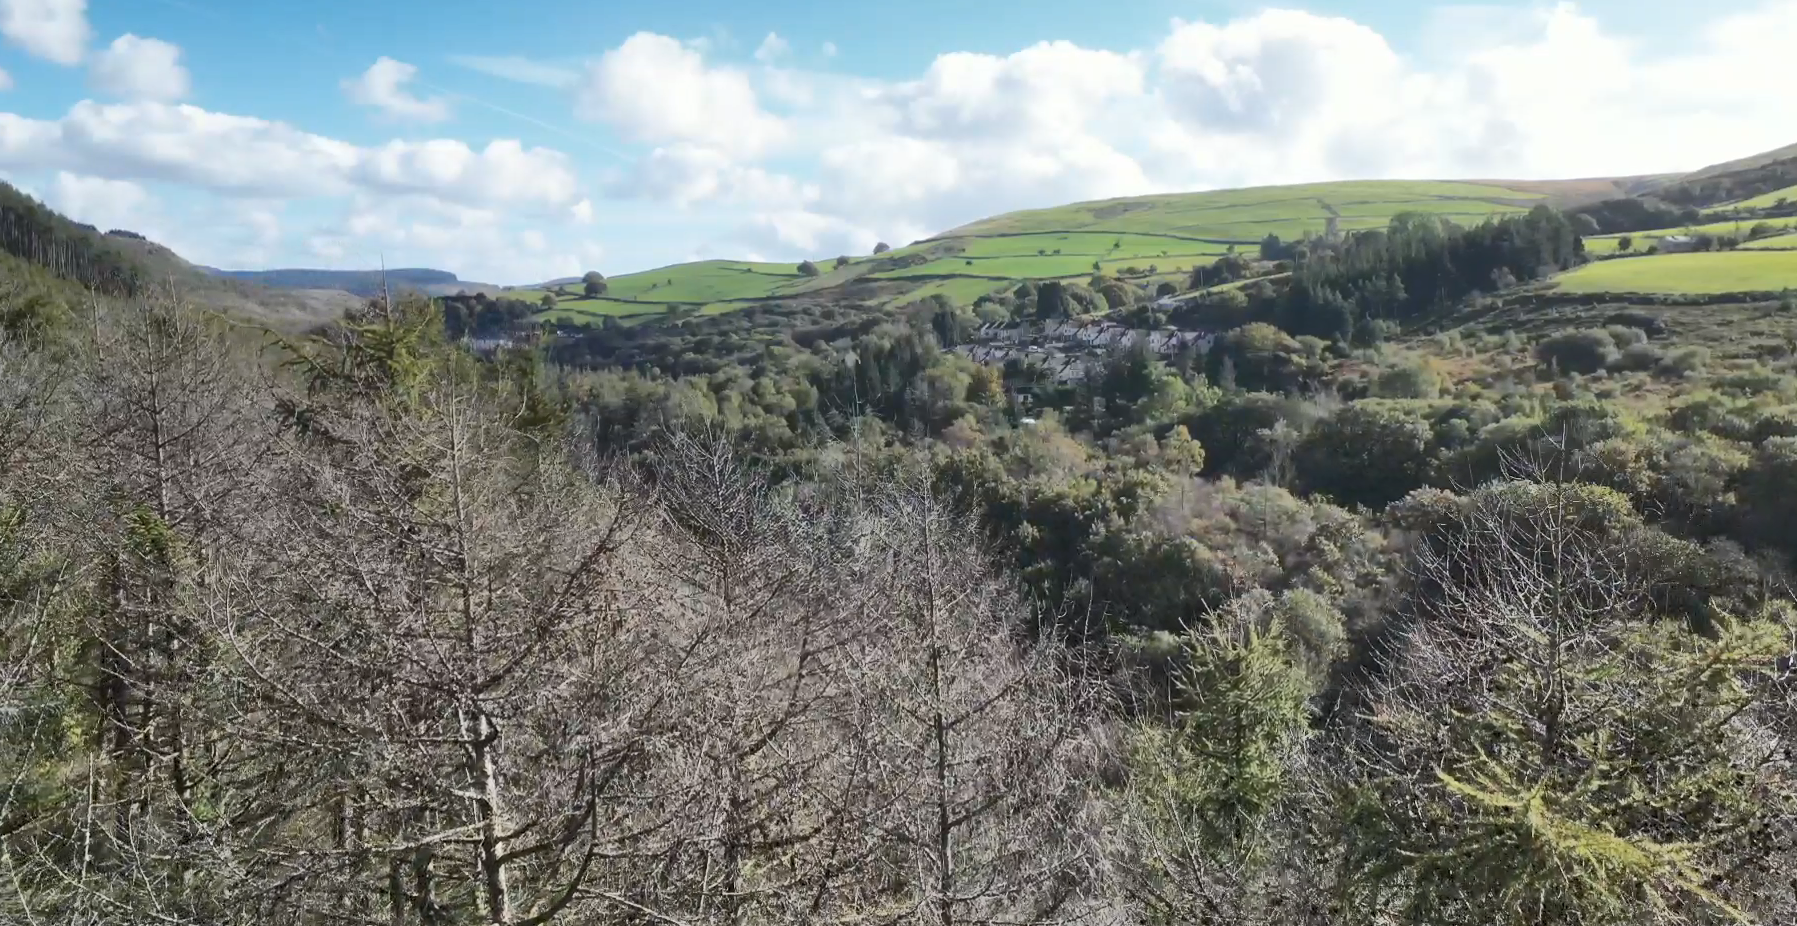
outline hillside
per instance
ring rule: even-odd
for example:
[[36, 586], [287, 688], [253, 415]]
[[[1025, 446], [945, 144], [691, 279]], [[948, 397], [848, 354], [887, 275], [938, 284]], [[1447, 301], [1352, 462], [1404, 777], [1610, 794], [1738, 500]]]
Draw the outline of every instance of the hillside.
[[[586, 298], [576, 277], [515, 289], [459, 280], [453, 272], [425, 268], [343, 271], [310, 269], [224, 270], [192, 265], [167, 249], [129, 233], [100, 235], [33, 203], [22, 212], [59, 221], [56, 240], [82, 252], [74, 261], [100, 262], [85, 272], [133, 275], [105, 263], [122, 254], [149, 279], [172, 280], [225, 310], [294, 323], [316, 322], [388, 287], [442, 297], [464, 293], [542, 302], [547, 293], [556, 302], [543, 319], [587, 323], [608, 317], [642, 320], [668, 315], [716, 314], [772, 303], [855, 303], [895, 306], [941, 297], [961, 306], [1028, 281], [1083, 282], [1098, 272], [1150, 291], [1190, 287], [1194, 271], [1235, 253], [1249, 258], [1288, 255], [1303, 240], [1385, 227], [1400, 213], [1423, 213], [1467, 226], [1544, 204], [1593, 214], [1606, 234], [1591, 237], [1593, 254], [1613, 254], [1621, 235], [1635, 233], [1638, 251], [1669, 235], [1689, 232], [1722, 234], [1766, 210], [1778, 211], [1797, 176], [1796, 145], [1683, 174], [1562, 180], [1348, 181], [1119, 198], [991, 216], [873, 256], [818, 255], [804, 264], [712, 260], [681, 264], [609, 278], [604, 295]], [[1777, 279], [1783, 272], [1782, 258], [1761, 262]], [[1708, 225], [1695, 224], [1702, 213], [1713, 217]]]
[[[161, 245], [130, 231], [114, 230], [105, 233], [63, 216], [8, 184], [0, 183], [0, 250], [70, 286], [73, 292], [87, 290], [110, 296], [128, 296], [150, 286], [171, 285], [196, 303], [245, 319], [286, 328], [303, 328], [333, 318], [360, 300], [348, 293], [329, 289], [274, 289], [249, 282], [215, 277]], [[5, 263], [4, 274], [13, 275], [18, 268]]]
[[364, 298], [378, 295], [385, 287], [394, 292], [414, 291], [433, 296], [452, 295], [462, 292], [485, 292], [491, 295], [503, 291], [501, 286], [460, 280], [453, 272], [424, 268], [398, 268], [383, 270], [331, 270], [298, 268], [263, 270], [223, 270], [203, 266], [203, 271], [214, 276], [253, 283], [270, 288], [300, 290], [338, 290]]
[[[940, 295], [960, 305], [1026, 280], [1084, 280], [1098, 270], [1151, 288], [1163, 282], [1186, 283], [1195, 268], [1208, 266], [1231, 252], [1256, 255], [1269, 235], [1288, 243], [1327, 234], [1385, 227], [1399, 213], [1420, 212], [1471, 225], [1492, 216], [1524, 212], [1536, 205], [1588, 200], [1621, 188], [1624, 180], [1550, 182], [1351, 181], [1113, 199], [1011, 213], [981, 220], [876, 256], [814, 258], [817, 276], [803, 274], [799, 265], [717, 261], [683, 264], [611, 278], [603, 298], [562, 298], [552, 316], [563, 319], [660, 314], [671, 305], [710, 314], [773, 301], [833, 299], [898, 305]], [[554, 282], [514, 292], [527, 299], [558, 288]]]
[[285, 328], [304, 328], [335, 318], [362, 301], [361, 297], [339, 289], [326, 287], [306, 288], [272, 287], [248, 280], [220, 277], [186, 260], [167, 247], [140, 237], [108, 234], [106, 239], [143, 269], [144, 279], [160, 284], [169, 283], [196, 303], [245, 319]]

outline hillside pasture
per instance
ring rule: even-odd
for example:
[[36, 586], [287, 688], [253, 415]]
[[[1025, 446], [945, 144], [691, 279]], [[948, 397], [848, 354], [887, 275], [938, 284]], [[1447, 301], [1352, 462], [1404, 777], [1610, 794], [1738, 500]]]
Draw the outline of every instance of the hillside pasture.
[[931, 281], [887, 300], [887, 305], [897, 305], [926, 300], [937, 295], [942, 295], [955, 305], [970, 305], [982, 296], [999, 292], [1006, 292], [1014, 288], [1019, 281], [972, 278], [957, 278]]
[[1228, 245], [1160, 235], [1052, 232], [1009, 236], [959, 239], [955, 243], [961, 246], [963, 257], [1037, 257], [1072, 256], [1108, 260], [1124, 259], [1150, 263], [1169, 256], [1210, 256], [1213, 260], [1227, 252]]
[[1330, 214], [1383, 221], [1403, 211], [1429, 211], [1476, 217], [1521, 211], [1545, 199], [1545, 195], [1484, 184], [1430, 181], [1352, 181], [1184, 194], [1169, 194], [1092, 202], [1007, 214], [956, 228], [938, 238], [974, 237], [1031, 232], [1100, 231], [1107, 233], [1170, 234], [1226, 240], [1257, 241], [1268, 232], [1253, 230], [1275, 225], [1321, 233]]
[[1797, 286], [1797, 252], [1767, 250], [1666, 254], [1593, 262], [1557, 277], [1558, 288], [1565, 292], [1586, 293], [1692, 295], [1775, 291]]
[[1788, 232], [1781, 235], [1758, 239], [1741, 245], [1741, 249], [1756, 250], [1797, 250], [1797, 232]]
[[1780, 229], [1797, 230], [1797, 216], [1771, 219], [1750, 219], [1718, 221], [1700, 225], [1584, 237], [1588, 253], [1600, 255], [1616, 253], [1621, 239], [1625, 237], [1632, 238], [1632, 251], [1643, 251], [1665, 237], [1679, 235], [1733, 236], [1744, 240], [1752, 226], [1764, 223]]
[[[1150, 287], [1165, 280], [1182, 283], [1195, 268], [1207, 266], [1233, 249], [1255, 257], [1269, 233], [1288, 241], [1323, 233], [1332, 218], [1343, 231], [1384, 228], [1395, 214], [1421, 211], [1468, 226], [1548, 201], [1549, 193], [1488, 183], [1417, 181], [1355, 181], [1150, 196], [1082, 203], [996, 216], [894, 250], [880, 257], [856, 257], [839, 269], [833, 257], [817, 258], [818, 276], [801, 276], [796, 265], [714, 260], [678, 265], [610, 278], [602, 301], [565, 300], [556, 311], [625, 317], [663, 313], [668, 303], [714, 311], [783, 298], [827, 298], [853, 285], [864, 297], [899, 303], [941, 294], [960, 304], [1023, 280], [1085, 280], [1096, 262], [1104, 273], [1119, 275], [1131, 269], [1130, 281]], [[921, 264], [889, 270], [889, 260], [921, 256]], [[536, 298], [534, 291], [515, 291], [520, 298]], [[577, 295], [579, 283], [563, 290]]]
[[1797, 186], [1791, 186], [1737, 202], [1729, 203], [1711, 210], [1712, 212], [1723, 211], [1769, 209], [1778, 206], [1780, 199], [1792, 203], [1797, 203]]

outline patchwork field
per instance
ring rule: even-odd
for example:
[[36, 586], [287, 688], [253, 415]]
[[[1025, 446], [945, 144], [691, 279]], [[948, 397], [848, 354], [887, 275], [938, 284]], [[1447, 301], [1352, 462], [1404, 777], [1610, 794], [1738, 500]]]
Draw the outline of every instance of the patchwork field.
[[1787, 233], [1782, 235], [1759, 239], [1741, 244], [1742, 249], [1759, 250], [1797, 250], [1797, 233]]
[[1776, 291], [1797, 286], [1797, 251], [1741, 250], [1736, 251], [1654, 255], [1594, 262], [1561, 275], [1557, 281], [1562, 291], [1580, 293], [1649, 294], [1684, 295]]
[[1726, 204], [1710, 211], [1765, 209], [1777, 206], [1780, 200], [1797, 202], [1797, 186], [1792, 186], [1738, 202]]
[[1692, 235], [1733, 236], [1744, 239], [1753, 226], [1763, 223], [1782, 229], [1797, 229], [1797, 217], [1768, 219], [1728, 220], [1687, 227], [1669, 228], [1622, 234], [1591, 236], [1584, 238], [1588, 253], [1600, 255], [1618, 252], [1617, 245], [1623, 237], [1632, 238], [1632, 251], [1644, 251], [1664, 237], [1676, 235]]
[[[1413, 181], [1356, 181], [1152, 196], [1084, 203], [996, 216], [872, 257], [858, 256], [847, 267], [835, 268], [836, 254], [815, 255], [818, 277], [804, 277], [793, 264], [705, 261], [610, 278], [604, 299], [563, 299], [552, 317], [661, 315], [670, 304], [703, 311], [726, 311], [746, 305], [791, 298], [847, 296], [892, 304], [941, 295], [960, 305], [1025, 280], [1082, 280], [1091, 275], [1095, 261], [1108, 274], [1134, 269], [1138, 283], [1186, 279], [1194, 267], [1207, 266], [1233, 249], [1254, 254], [1269, 233], [1290, 241], [1323, 233], [1332, 217], [1342, 231], [1382, 227], [1401, 212], [1426, 212], [1468, 225], [1549, 202], [1556, 185]], [[520, 289], [512, 294], [532, 299], [540, 290]]]

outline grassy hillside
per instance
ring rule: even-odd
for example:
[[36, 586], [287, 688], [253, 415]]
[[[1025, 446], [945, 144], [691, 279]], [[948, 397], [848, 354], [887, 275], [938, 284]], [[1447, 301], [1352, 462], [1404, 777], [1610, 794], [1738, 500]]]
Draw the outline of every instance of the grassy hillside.
[[1676, 235], [1695, 235], [1732, 236], [1744, 240], [1751, 228], [1762, 223], [1781, 229], [1797, 229], [1797, 217], [1764, 219], [1735, 219], [1688, 226], [1673, 227], [1630, 233], [1622, 233], [1585, 237], [1587, 251], [1595, 255], [1615, 253], [1622, 238], [1631, 238], [1631, 250], [1644, 251], [1664, 237]]
[[1777, 291], [1797, 286], [1797, 251], [1742, 250], [1735, 251], [1653, 255], [1595, 262], [1561, 275], [1557, 280], [1561, 291], [1580, 293], [1706, 294]]
[[108, 240], [143, 269], [143, 279], [159, 284], [172, 284], [188, 298], [204, 306], [258, 323], [293, 329], [305, 328], [340, 316], [346, 310], [361, 303], [361, 297], [339, 289], [311, 288], [276, 288], [245, 280], [218, 276], [184, 259], [167, 247], [142, 238], [107, 235]]
[[[816, 255], [817, 277], [801, 275], [796, 265], [707, 260], [611, 278], [604, 298], [560, 298], [553, 317], [661, 315], [670, 305], [711, 314], [764, 302], [812, 297], [894, 304], [942, 295], [961, 305], [1024, 280], [1085, 280], [1097, 269], [1148, 284], [1186, 280], [1194, 267], [1207, 266], [1233, 249], [1254, 254], [1268, 234], [1290, 241], [1324, 233], [1332, 218], [1341, 232], [1383, 227], [1399, 212], [1427, 212], [1467, 225], [1569, 196], [1585, 198], [1618, 188], [1608, 180], [1505, 184], [1501, 182], [1354, 181], [1114, 199], [1005, 214], [976, 222], [876, 257], [858, 257], [837, 268], [835, 255]], [[532, 299], [542, 288], [514, 290], [513, 294]]]
[[1759, 250], [1797, 250], [1797, 230], [1789, 233], [1748, 242], [1741, 245], [1742, 249]]
[[1741, 201], [1726, 204], [1717, 211], [1769, 209], [1784, 203], [1797, 203], [1797, 185], [1793, 185]]

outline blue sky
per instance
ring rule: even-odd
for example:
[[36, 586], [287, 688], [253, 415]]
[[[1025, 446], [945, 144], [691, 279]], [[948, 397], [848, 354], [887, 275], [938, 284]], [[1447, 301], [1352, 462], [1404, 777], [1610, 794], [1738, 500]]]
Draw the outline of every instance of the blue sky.
[[597, 268], [611, 275], [705, 256], [793, 260], [864, 252], [881, 239], [897, 245], [998, 211], [1120, 195], [1358, 177], [1565, 177], [1681, 170], [1797, 141], [1797, 105], [1785, 63], [1797, 26], [1797, 0], [1707, 5], [1666, 1], [1448, 5], [1338, 0], [1270, 6], [1240, 1], [912, 0], [902, 4], [527, 0], [307, 0], [0, 0], [0, 175], [85, 222], [139, 230], [215, 267], [433, 265], [484, 282], [523, 283]]

